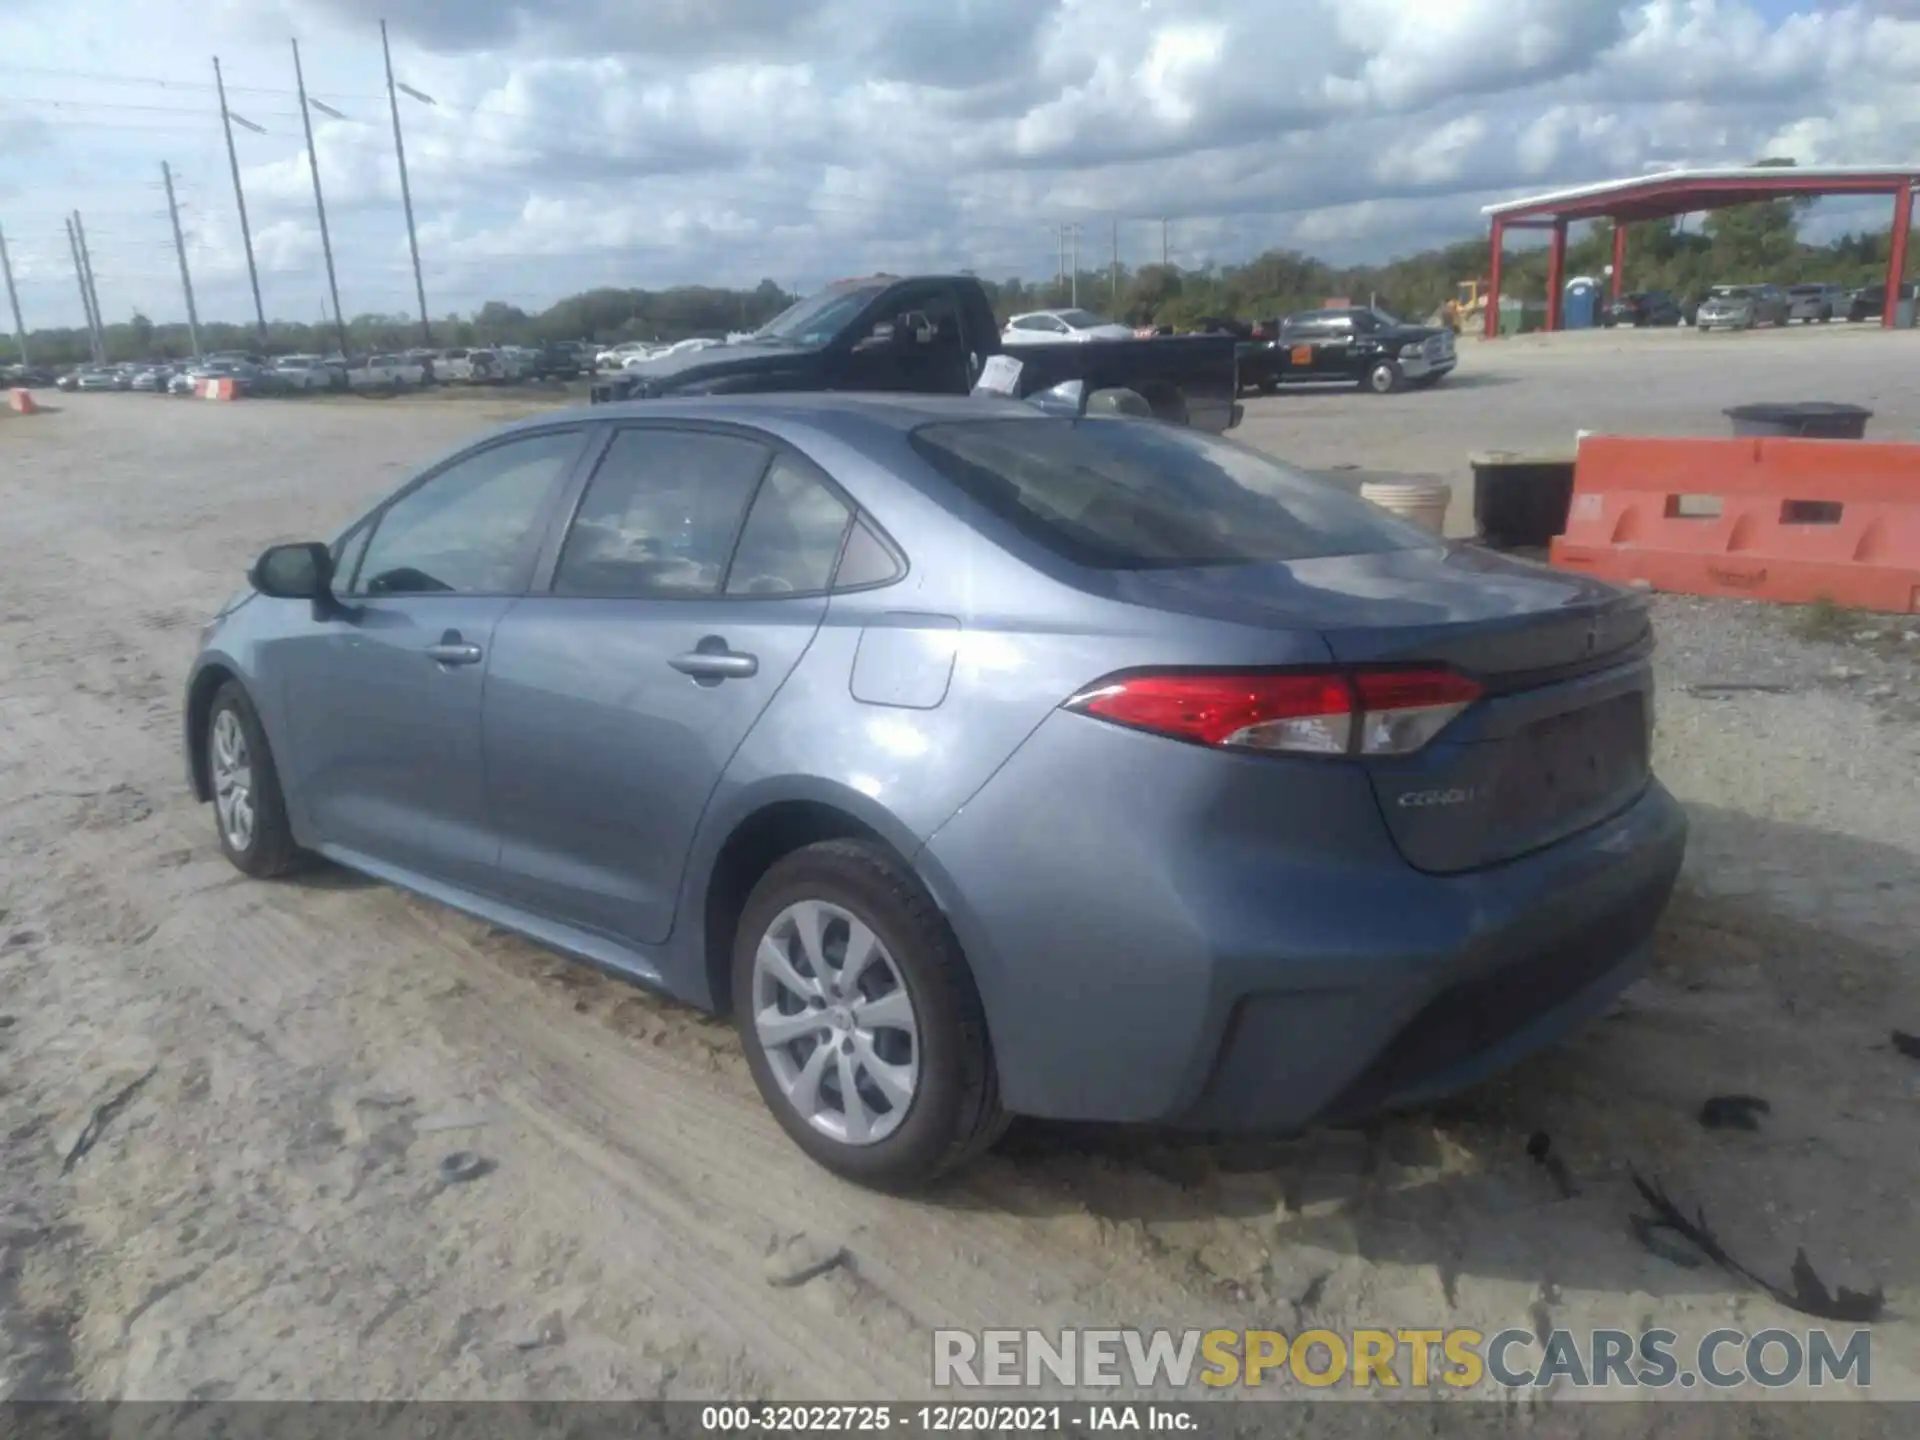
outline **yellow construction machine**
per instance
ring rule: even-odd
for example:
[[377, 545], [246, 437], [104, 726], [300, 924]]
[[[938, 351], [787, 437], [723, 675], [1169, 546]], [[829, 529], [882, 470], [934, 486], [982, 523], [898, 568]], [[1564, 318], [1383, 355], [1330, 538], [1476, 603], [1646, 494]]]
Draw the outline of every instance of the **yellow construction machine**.
[[1484, 326], [1489, 283], [1483, 279], [1458, 281], [1455, 293], [1429, 321], [1434, 324], [1443, 324], [1456, 333], [1463, 333], [1470, 328], [1478, 329]]

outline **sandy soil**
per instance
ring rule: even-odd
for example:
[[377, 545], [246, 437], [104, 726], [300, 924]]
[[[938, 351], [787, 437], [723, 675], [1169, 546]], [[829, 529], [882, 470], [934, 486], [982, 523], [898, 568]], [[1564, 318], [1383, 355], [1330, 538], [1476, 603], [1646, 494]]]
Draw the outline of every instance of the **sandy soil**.
[[[1803, 1328], [1809, 1323], [1713, 1266], [1649, 1254], [1629, 1233], [1633, 1166], [1706, 1215], [1745, 1263], [1783, 1281], [1799, 1247], [1828, 1283], [1887, 1291], [1873, 1356], [1876, 1392], [1920, 1398], [1920, 1065], [1889, 1045], [1889, 1029], [1920, 1030], [1920, 786], [1910, 700], [1920, 693], [1920, 645], [1902, 633], [1801, 635], [1789, 616], [1666, 601], [1661, 768], [1696, 817], [1687, 883], [1660, 933], [1657, 969], [1605, 1023], [1444, 1110], [1289, 1143], [1210, 1145], [1138, 1133], [1020, 1125], [985, 1163], [943, 1194], [910, 1203], [852, 1190], [808, 1165], [762, 1110], [728, 1029], [425, 903], [333, 870], [282, 885], [246, 882], [227, 866], [182, 782], [177, 690], [200, 623], [266, 542], [323, 534], [474, 426], [469, 406], [216, 406], [132, 396], [75, 397], [0, 436], [0, 1196], [0, 1397], [870, 1397], [926, 1394], [934, 1327], [1106, 1325], [1558, 1327]], [[1701, 1101], [1728, 1091], [1764, 1095], [1773, 1107], [1754, 1133], [1702, 1128]], [[1556, 1409], [1555, 1433], [1599, 1433], [1604, 1406]], [[1784, 1410], [1773, 1433], [1837, 1433], [1829, 1420]], [[1527, 1155], [1544, 1132], [1566, 1183]], [[1762, 673], [1772, 689], [1689, 692]], [[809, 1260], [839, 1255], [816, 1279], [786, 1284]]]

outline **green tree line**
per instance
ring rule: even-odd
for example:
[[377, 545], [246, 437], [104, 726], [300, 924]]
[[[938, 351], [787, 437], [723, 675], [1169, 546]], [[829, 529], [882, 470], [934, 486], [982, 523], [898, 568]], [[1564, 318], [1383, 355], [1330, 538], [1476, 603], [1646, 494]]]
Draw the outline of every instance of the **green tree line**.
[[[1461, 281], [1487, 278], [1487, 242], [1467, 240], [1378, 265], [1342, 266], [1292, 251], [1272, 250], [1242, 265], [1195, 268], [1156, 264], [1083, 270], [1075, 282], [1066, 278], [983, 280], [1001, 318], [1020, 311], [1078, 304], [1133, 324], [1188, 328], [1211, 316], [1259, 320], [1341, 299], [1377, 305], [1412, 320], [1435, 314]], [[1696, 299], [1713, 283], [1826, 281], [1852, 287], [1879, 284], [1885, 275], [1890, 237], [1885, 233], [1849, 234], [1825, 245], [1807, 244], [1799, 235], [1805, 201], [1775, 201], [1717, 210], [1692, 230], [1671, 219], [1628, 226], [1625, 289], [1666, 291]], [[749, 290], [691, 285], [662, 290], [602, 288], [570, 296], [537, 313], [496, 299], [468, 316], [449, 315], [431, 323], [432, 344], [439, 347], [585, 340], [606, 345], [628, 340], [671, 341], [757, 327], [795, 299], [770, 279]], [[158, 325], [138, 314], [106, 328], [109, 360], [181, 358], [191, 353], [185, 325]], [[370, 314], [354, 317], [345, 328], [351, 354], [400, 349], [425, 344], [417, 318]], [[1544, 246], [1505, 253], [1503, 293], [1536, 304], [1544, 303], [1548, 260]], [[330, 353], [340, 346], [335, 326], [276, 321], [269, 325], [266, 348], [271, 353]], [[73, 364], [88, 358], [84, 329], [35, 330], [28, 340], [36, 364]], [[1569, 244], [1566, 274], [1600, 276], [1611, 258], [1612, 229], [1599, 222]], [[205, 351], [260, 348], [254, 326], [227, 322], [202, 325], [201, 342]], [[0, 341], [0, 361], [18, 358], [10, 340]]]

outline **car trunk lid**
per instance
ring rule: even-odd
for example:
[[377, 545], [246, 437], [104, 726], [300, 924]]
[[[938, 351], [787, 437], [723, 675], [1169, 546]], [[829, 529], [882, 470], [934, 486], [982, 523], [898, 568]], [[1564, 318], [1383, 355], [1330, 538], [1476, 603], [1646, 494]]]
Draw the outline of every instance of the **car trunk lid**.
[[1469, 547], [1435, 547], [1271, 565], [1136, 573], [1126, 587], [1136, 599], [1164, 608], [1319, 632], [1337, 664], [1355, 669], [1439, 666], [1467, 675], [1482, 685], [1482, 697], [1433, 740], [1410, 756], [1362, 757], [1387, 827], [1407, 863], [1428, 873], [1455, 873], [1493, 865], [1553, 844], [1616, 813], [1637, 798], [1648, 782], [1652, 714], [1651, 625], [1640, 598], [1590, 579]]

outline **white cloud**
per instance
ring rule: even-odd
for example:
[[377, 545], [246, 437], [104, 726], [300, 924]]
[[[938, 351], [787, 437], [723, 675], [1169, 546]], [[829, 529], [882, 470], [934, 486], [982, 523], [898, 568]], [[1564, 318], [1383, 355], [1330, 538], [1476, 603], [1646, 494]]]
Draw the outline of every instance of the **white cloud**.
[[1058, 224], [1079, 222], [1083, 264], [1105, 264], [1116, 236], [1129, 263], [1159, 257], [1163, 229], [1182, 262], [1231, 261], [1278, 244], [1364, 261], [1479, 232], [1486, 199], [1675, 163], [1724, 163], [1789, 153], [1808, 163], [1884, 162], [1920, 150], [1920, 12], [1904, 0], [1458, 0], [1413, 6], [1400, 0], [903, 0], [203, 0], [188, 13], [102, 0], [81, 7], [19, 0], [0, 13], [0, 208], [33, 323], [73, 322], [78, 310], [60, 215], [84, 210], [108, 314], [180, 310], [157, 169], [175, 165], [203, 312], [241, 316], [252, 308], [206, 53], [222, 55], [234, 109], [267, 131], [236, 134], [269, 312], [310, 315], [326, 290], [287, 40], [299, 32], [310, 92], [346, 116], [314, 123], [344, 306], [351, 312], [410, 308], [412, 288], [375, 19], [389, 15], [399, 76], [438, 103], [401, 100], [430, 306], [438, 313], [500, 297], [531, 308], [591, 284], [751, 283], [766, 275], [794, 287], [873, 267], [968, 266], [992, 275], [1052, 273]]

